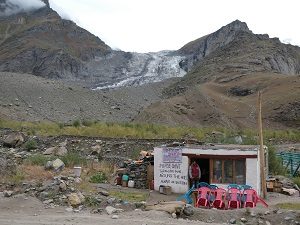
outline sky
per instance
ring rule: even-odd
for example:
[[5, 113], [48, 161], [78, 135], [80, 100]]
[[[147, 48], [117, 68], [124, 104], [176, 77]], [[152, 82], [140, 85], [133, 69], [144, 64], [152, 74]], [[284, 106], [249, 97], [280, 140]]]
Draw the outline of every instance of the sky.
[[125, 51], [144, 52], [153, 52], [163, 50], [174, 50], [178, 49], [189, 42], [217, 30], [223, 26], [237, 19], [247, 23], [249, 29], [258, 34], [268, 34], [272, 37], [279, 37], [282, 42], [300, 46], [300, 31], [299, 27], [300, 17], [300, 0], [292, 0], [222, 0], [49, 0], [50, 6], [60, 14], [63, 18], [72, 20], [79, 25], [97, 36], [112, 48]]

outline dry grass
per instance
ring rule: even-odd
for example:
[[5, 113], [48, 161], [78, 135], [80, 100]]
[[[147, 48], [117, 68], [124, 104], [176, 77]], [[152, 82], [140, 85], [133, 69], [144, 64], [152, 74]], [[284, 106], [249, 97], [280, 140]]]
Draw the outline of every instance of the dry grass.
[[282, 209], [295, 210], [300, 210], [300, 203], [280, 203], [276, 205], [278, 207]]
[[19, 168], [24, 174], [24, 179], [28, 181], [34, 180], [39, 181], [49, 180], [53, 178], [54, 174], [50, 171], [46, 171], [43, 166], [29, 165], [23, 165]]
[[34, 181], [41, 182], [43, 181], [52, 179], [54, 175], [51, 171], [46, 171], [44, 168], [44, 167], [36, 165], [31, 165], [23, 164], [18, 167], [15, 175], [1, 177], [0, 180], [0, 182], [6, 183], [19, 184], [25, 181]]
[[109, 192], [111, 196], [115, 197], [124, 201], [133, 202], [137, 202], [146, 201], [147, 197], [147, 193], [133, 192], [114, 191], [113, 190]]

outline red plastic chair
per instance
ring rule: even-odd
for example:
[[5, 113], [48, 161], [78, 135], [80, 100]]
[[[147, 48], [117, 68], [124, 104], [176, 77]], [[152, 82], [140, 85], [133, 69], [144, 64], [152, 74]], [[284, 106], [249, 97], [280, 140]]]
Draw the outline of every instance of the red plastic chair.
[[251, 189], [248, 189], [244, 190], [242, 195], [242, 199], [244, 199], [243, 203], [243, 207], [249, 207], [253, 208], [256, 207], [257, 199], [257, 192], [255, 190]]
[[212, 204], [214, 208], [220, 209], [224, 209], [225, 208], [225, 204], [226, 190], [222, 188], [217, 188], [219, 189], [214, 190], [215, 194], [215, 199]]
[[256, 199], [257, 203], [261, 203], [262, 204], [266, 207], [268, 207], [268, 204], [262, 199], [257, 196], [257, 201]]
[[228, 201], [228, 209], [235, 208], [240, 208], [241, 192], [239, 189], [235, 188], [230, 188], [228, 191], [229, 200]]
[[210, 206], [209, 202], [210, 190], [211, 192], [210, 188], [206, 187], [202, 187], [198, 188], [198, 195], [196, 203], [196, 207], [205, 206], [203, 207], [208, 207]]

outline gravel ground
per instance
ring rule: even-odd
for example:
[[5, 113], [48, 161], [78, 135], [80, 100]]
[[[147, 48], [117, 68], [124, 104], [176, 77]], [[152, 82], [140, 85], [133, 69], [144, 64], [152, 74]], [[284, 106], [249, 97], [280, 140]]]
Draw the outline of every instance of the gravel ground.
[[76, 119], [82, 119], [123, 122], [130, 121], [144, 108], [160, 99], [162, 89], [174, 80], [170, 80], [159, 83], [129, 88], [123, 88], [115, 90], [109, 90], [93, 91], [86, 88], [64, 83], [58, 80], [51, 80], [27, 74], [21, 74], [0, 72], [0, 117], [18, 120], [33, 121], [48, 120], [52, 121], [67, 122], [73, 121]]

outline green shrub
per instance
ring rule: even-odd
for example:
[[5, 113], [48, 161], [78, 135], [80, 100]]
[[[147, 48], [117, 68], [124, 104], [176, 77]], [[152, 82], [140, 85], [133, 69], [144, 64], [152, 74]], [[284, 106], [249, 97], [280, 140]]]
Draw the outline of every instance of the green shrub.
[[83, 120], [82, 123], [83, 126], [89, 127], [93, 125], [95, 123], [93, 121], [87, 120]]
[[75, 122], [74, 120], [72, 125], [75, 127], [79, 127], [81, 125], [79, 120], [75, 120]]
[[293, 182], [298, 185], [299, 189], [300, 187], [300, 177], [299, 176], [294, 178], [293, 177]]
[[107, 177], [105, 173], [101, 172], [99, 172], [95, 174], [90, 177], [90, 182], [93, 183], [105, 183], [107, 181]]
[[28, 140], [24, 145], [25, 149], [28, 150], [32, 150], [37, 148], [37, 142], [34, 140]]
[[117, 197], [115, 198], [121, 199], [125, 201], [133, 202], [137, 202], [146, 201], [147, 197], [147, 193], [128, 192], [118, 191], [111, 190], [113, 191], [109, 191], [110, 196]]
[[54, 156], [48, 156], [41, 154], [30, 155], [25, 161], [25, 164], [32, 165], [44, 166], [47, 162], [48, 161], [50, 161], [54, 159]]
[[101, 204], [100, 203], [94, 196], [85, 196], [85, 200], [84, 205], [88, 207], [97, 207]]
[[283, 166], [280, 158], [276, 156], [275, 148], [273, 146], [269, 146], [268, 149], [268, 156], [269, 172], [273, 175], [285, 175], [286, 173], [284, 166]]
[[60, 157], [60, 159], [64, 162], [66, 167], [71, 167], [75, 166], [86, 165], [87, 163], [87, 162], [86, 158], [80, 155], [79, 153], [75, 152], [70, 152], [65, 155]]

